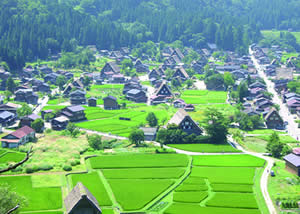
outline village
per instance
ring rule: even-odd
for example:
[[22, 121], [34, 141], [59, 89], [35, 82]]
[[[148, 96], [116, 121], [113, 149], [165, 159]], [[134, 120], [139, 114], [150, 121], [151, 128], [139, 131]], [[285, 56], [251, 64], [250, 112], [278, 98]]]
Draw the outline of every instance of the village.
[[[160, 60], [144, 52], [138, 56], [130, 49], [126, 47], [116, 50], [99, 50], [94, 46], [87, 47], [93, 54], [94, 61], [88, 67], [67, 69], [59, 66], [61, 54], [50, 57], [48, 62], [28, 63], [18, 78], [8, 72], [5, 67], [0, 67], [1, 89], [0, 119], [1, 129], [0, 170], [10, 167], [32, 154], [22, 166], [15, 167], [13, 171], [4, 173], [3, 179], [8, 179], [12, 175], [19, 175], [20, 179], [41, 179], [41, 186], [47, 194], [51, 203], [41, 203], [40, 208], [33, 209], [37, 199], [29, 199], [29, 207], [20, 213], [30, 213], [36, 211], [43, 213], [82, 213], [86, 206], [87, 201], [91, 204], [89, 213], [118, 213], [122, 212], [165, 213], [178, 213], [178, 210], [194, 209], [198, 212], [205, 208], [211, 213], [276, 213], [271, 210], [297, 209], [299, 201], [299, 187], [294, 184], [286, 184], [292, 191], [276, 195], [284, 176], [292, 177], [293, 182], [299, 181], [300, 171], [299, 121], [300, 113], [300, 95], [288, 86], [297, 78], [299, 70], [294, 62], [294, 55], [285, 61], [281, 61], [282, 56], [286, 51], [277, 46], [267, 49], [253, 43], [249, 48], [249, 55], [240, 56], [236, 53], [218, 49], [217, 45], [209, 43], [205, 49], [194, 49], [186, 47], [177, 47], [173, 44], [162, 46], [153, 43], [153, 48], [158, 51]], [[224, 167], [229, 167], [236, 173], [237, 167], [248, 167], [247, 176], [241, 178], [240, 172], [228, 177], [223, 187], [219, 186]], [[273, 133], [281, 142], [279, 156], [267, 144]], [[223, 154], [229, 165], [220, 160], [215, 160], [217, 164], [204, 163], [202, 157], [208, 158], [213, 154]], [[202, 170], [204, 166], [218, 168], [215, 177], [208, 171]], [[125, 187], [136, 183], [136, 189], [129, 200], [130, 190]], [[237, 205], [239, 197], [245, 198], [249, 197], [249, 201]], [[223, 138], [216, 134], [220, 127], [225, 129]], [[271, 181], [262, 187], [259, 182], [260, 178]], [[229, 190], [233, 185], [240, 185], [244, 190]], [[270, 187], [274, 190], [262, 194], [260, 189]], [[225, 202], [221, 207], [222, 197], [229, 197], [232, 201]], [[256, 175], [254, 184], [253, 179], [256, 169], [260, 176]], [[164, 167], [171, 172], [158, 171]], [[145, 196], [137, 203], [142, 192]], [[238, 163], [242, 157], [247, 161]], [[94, 182], [104, 183], [98, 186]], [[185, 208], [185, 202], [191, 203]], [[293, 204], [285, 206], [284, 202]], [[124, 159], [125, 155], [132, 158]], [[274, 58], [270, 58], [270, 51]], [[155, 161], [159, 154], [159, 161]], [[161, 181], [156, 183], [155, 178]]]

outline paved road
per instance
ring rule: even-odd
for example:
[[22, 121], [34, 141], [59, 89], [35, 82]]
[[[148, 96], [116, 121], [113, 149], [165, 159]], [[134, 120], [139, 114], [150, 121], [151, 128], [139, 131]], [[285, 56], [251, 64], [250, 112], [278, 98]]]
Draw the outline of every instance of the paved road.
[[195, 87], [199, 90], [206, 90], [207, 89], [205, 84], [203, 80], [199, 80], [197, 79], [194, 83]]
[[[42, 97], [44, 98], [39, 99], [38, 103], [39, 103], [33, 111], [34, 114], [39, 114], [42, 109], [46, 106], [49, 100], [49, 97], [47, 96]], [[59, 92], [58, 88], [55, 89], [51, 91], [51, 95], [54, 95]]]
[[282, 100], [277, 93], [274, 88], [274, 83], [268, 79], [268, 78], [264, 72], [263, 66], [261, 66], [255, 58], [252, 51], [250, 49], [249, 51], [251, 55], [251, 58], [257, 70], [260, 77], [263, 78], [267, 85], [267, 87], [268, 91], [272, 93], [274, 95], [273, 97], [273, 101], [274, 103], [279, 105], [280, 106], [280, 110], [279, 113], [283, 119], [283, 120], [288, 122], [287, 128], [288, 132], [291, 136], [297, 140], [299, 140], [300, 138], [300, 129], [298, 128], [298, 124], [296, 123], [294, 117], [296, 116], [291, 114], [290, 114], [288, 109], [286, 105], [284, 104]]

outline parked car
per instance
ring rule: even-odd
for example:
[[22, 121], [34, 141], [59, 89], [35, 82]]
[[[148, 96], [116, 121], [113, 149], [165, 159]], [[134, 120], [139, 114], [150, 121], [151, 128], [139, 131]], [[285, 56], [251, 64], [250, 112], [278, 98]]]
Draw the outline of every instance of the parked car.
[[273, 178], [275, 175], [275, 174], [273, 170], [271, 170], [270, 174]]

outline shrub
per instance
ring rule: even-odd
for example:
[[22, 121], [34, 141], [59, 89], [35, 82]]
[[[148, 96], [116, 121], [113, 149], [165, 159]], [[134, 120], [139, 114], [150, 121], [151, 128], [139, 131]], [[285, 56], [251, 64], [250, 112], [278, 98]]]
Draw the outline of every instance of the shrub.
[[48, 134], [52, 132], [52, 129], [46, 129], [45, 132], [46, 133]]
[[72, 169], [73, 168], [69, 165], [64, 165], [63, 168], [64, 171], [71, 171]]
[[47, 171], [53, 169], [53, 165], [48, 163], [43, 163], [39, 166], [40, 170], [42, 170]]
[[71, 160], [70, 164], [72, 165], [70, 166], [75, 166], [80, 164], [80, 160], [78, 159], [74, 159], [76, 160]]

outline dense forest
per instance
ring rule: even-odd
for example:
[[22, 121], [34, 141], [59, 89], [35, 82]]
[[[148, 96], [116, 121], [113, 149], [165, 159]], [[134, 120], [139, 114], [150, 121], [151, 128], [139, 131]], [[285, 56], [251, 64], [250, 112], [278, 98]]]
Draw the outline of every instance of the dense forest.
[[28, 0], [0, 0], [0, 54], [1, 60], [7, 62], [11, 70], [18, 70], [23, 67], [25, 61], [43, 59], [50, 55], [63, 51], [72, 51], [72, 47], [78, 45], [95, 45], [101, 49], [116, 49], [123, 46], [133, 46], [140, 42], [150, 41], [157, 42], [161, 41], [170, 42], [180, 40], [187, 46], [198, 48], [205, 47], [207, 42], [216, 43], [221, 49], [236, 51], [242, 54], [247, 52], [247, 48], [250, 42], [257, 42], [261, 38], [260, 29], [283, 29], [292, 28], [296, 31], [300, 29], [299, 13], [300, 5], [300, 0], [163, 0]]

